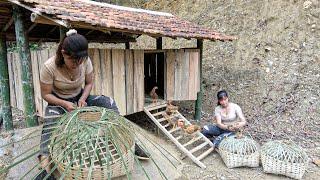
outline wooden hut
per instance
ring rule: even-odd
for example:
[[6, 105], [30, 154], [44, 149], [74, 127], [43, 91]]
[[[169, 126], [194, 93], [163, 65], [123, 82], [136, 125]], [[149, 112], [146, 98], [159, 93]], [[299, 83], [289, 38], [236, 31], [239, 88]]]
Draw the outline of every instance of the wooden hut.
[[[233, 37], [224, 35], [179, 18], [169, 13], [159, 12], [125, 7], [91, 1], [79, 0], [5, 0], [0, 2], [0, 26], [2, 41], [19, 41], [22, 35], [26, 40], [25, 45], [28, 41], [39, 42], [58, 42], [64, 33], [63, 29], [70, 28], [75, 28], [91, 42], [116, 43], [125, 43], [125, 49], [90, 49], [89, 53], [94, 66], [95, 76], [93, 94], [102, 94], [113, 97], [119, 106], [120, 112], [124, 115], [142, 111], [146, 103], [146, 96], [154, 86], [158, 86], [158, 96], [164, 100], [199, 100], [196, 111], [199, 115], [201, 107], [201, 85], [202, 45], [204, 39], [215, 41], [216, 40], [224, 41], [233, 39]], [[55, 49], [35, 51], [28, 54], [28, 51], [21, 51], [17, 54], [9, 53], [7, 61], [9, 69], [10, 83], [10, 100], [11, 105], [25, 110], [29, 105], [23, 101], [34, 102], [38, 115], [42, 117], [45, 104], [40, 96], [39, 75], [39, 70], [43, 62], [55, 53]], [[198, 39], [195, 48], [185, 49], [162, 49], [162, 37], [193, 39]], [[130, 49], [130, 42], [135, 42], [140, 35], [147, 35], [156, 39], [157, 49], [153, 50], [135, 49]], [[23, 75], [27, 74], [23, 71], [29, 71], [32, 75], [29, 85], [35, 90], [26, 92], [24, 83]], [[17, 33], [20, 28], [17, 24], [15, 16], [19, 16], [23, 26], [23, 33]], [[26, 53], [25, 61], [16, 61], [24, 57], [21, 53]], [[26, 68], [24, 62], [29, 62], [31, 69]], [[29, 101], [25, 96], [33, 98]]]

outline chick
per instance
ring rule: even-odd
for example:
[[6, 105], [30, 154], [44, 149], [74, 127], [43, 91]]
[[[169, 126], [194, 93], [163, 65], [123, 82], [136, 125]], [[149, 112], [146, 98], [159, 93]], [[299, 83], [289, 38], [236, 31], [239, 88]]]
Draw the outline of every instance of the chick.
[[156, 92], [156, 90], [159, 88], [156, 86], [154, 87], [153, 88], [150, 93], [149, 95], [150, 95], [152, 99], [152, 103], [156, 103], [158, 100], [158, 96]]

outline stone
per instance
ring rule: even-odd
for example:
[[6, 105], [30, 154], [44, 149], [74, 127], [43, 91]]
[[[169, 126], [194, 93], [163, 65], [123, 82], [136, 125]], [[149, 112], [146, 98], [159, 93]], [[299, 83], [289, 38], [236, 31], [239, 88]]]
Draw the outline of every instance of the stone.
[[305, 1], [303, 4], [304, 9], [307, 9], [311, 7], [312, 3], [311, 1]]

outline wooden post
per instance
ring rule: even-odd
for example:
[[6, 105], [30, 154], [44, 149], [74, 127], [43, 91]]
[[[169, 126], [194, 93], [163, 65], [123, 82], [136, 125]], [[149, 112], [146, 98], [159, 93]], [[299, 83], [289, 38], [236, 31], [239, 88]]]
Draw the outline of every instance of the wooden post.
[[60, 37], [60, 42], [63, 40], [66, 35], [67, 29], [65, 27], [61, 26], [59, 27]]
[[0, 115], [1, 121], [3, 121], [5, 129], [8, 131], [13, 129], [12, 112], [10, 104], [10, 92], [9, 77], [8, 68], [7, 55], [7, 51], [5, 35], [0, 34], [0, 107]]
[[125, 42], [125, 49], [130, 49], [130, 42]]
[[16, 42], [20, 60], [22, 71], [21, 75], [22, 83], [22, 88], [24, 95], [23, 94], [24, 110], [24, 114], [26, 121], [27, 127], [32, 127], [38, 125], [38, 124], [35, 107], [34, 94], [32, 74], [31, 63], [31, 56], [29, 46], [28, 38], [26, 32], [24, 28], [23, 20], [23, 16], [21, 10], [21, 8], [14, 4], [13, 9], [13, 13], [15, 28], [16, 38]]
[[203, 40], [201, 39], [197, 39], [197, 48], [200, 49], [200, 57], [199, 61], [200, 70], [199, 68], [200, 82], [200, 90], [197, 94], [197, 99], [195, 105], [195, 113], [194, 118], [195, 120], [199, 120], [201, 119], [202, 103], [203, 93], [202, 76], [202, 66], [203, 50]]
[[158, 37], [160, 38], [156, 38], [156, 49], [162, 49], [162, 37]]

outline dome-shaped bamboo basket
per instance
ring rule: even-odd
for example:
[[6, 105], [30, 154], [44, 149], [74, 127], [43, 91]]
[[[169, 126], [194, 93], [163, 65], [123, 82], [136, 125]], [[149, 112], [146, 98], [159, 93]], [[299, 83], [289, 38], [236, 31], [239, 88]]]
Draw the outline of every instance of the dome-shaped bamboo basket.
[[262, 146], [261, 153], [261, 159], [264, 172], [269, 173], [285, 175], [286, 176], [297, 179], [301, 179], [303, 176], [307, 167], [308, 161], [308, 157], [305, 151], [300, 147], [291, 143], [286, 142], [282, 141], [271, 141]]
[[97, 107], [87, 107], [78, 109], [62, 117], [59, 121], [59, 127], [53, 132], [49, 147], [51, 156], [54, 162], [65, 179], [86, 179], [89, 177], [92, 179], [107, 179], [124, 175], [129, 173], [133, 169], [134, 159], [134, 137], [132, 131], [129, 127], [125, 118], [108, 109]]
[[255, 141], [252, 139], [245, 136], [241, 137], [238, 137], [234, 135], [227, 137], [222, 140], [219, 146], [219, 150], [218, 151], [224, 162], [228, 168], [240, 167], [244, 166], [253, 167], [258, 167], [259, 165], [259, 144]]

